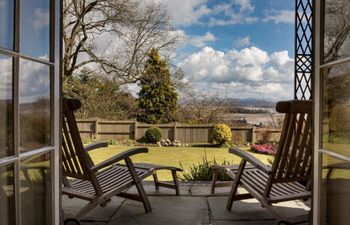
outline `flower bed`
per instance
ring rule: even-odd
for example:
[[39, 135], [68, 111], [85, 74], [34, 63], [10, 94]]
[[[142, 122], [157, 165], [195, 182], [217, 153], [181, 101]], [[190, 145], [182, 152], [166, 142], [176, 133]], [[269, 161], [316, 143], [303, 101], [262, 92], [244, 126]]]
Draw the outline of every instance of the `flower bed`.
[[251, 150], [256, 153], [265, 154], [274, 155], [276, 151], [276, 150], [274, 146], [270, 144], [254, 144], [251, 146]]

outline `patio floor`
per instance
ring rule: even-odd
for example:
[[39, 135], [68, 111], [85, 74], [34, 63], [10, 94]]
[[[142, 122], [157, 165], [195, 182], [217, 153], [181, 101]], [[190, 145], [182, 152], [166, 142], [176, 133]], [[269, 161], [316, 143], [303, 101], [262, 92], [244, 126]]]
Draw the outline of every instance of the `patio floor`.
[[[218, 188], [215, 195], [210, 194], [210, 184], [199, 184], [181, 183], [181, 196], [174, 196], [174, 190], [162, 189], [155, 191], [153, 184], [145, 181], [144, 186], [149, 197], [153, 210], [151, 213], [145, 213], [142, 204], [137, 202], [116, 197], [103, 208], [99, 207], [88, 214], [86, 218], [82, 220], [82, 225], [148, 225], [248, 225], [276, 225], [278, 222], [255, 200], [247, 200], [234, 203], [232, 211], [226, 211], [225, 206], [229, 189], [227, 188]], [[275, 205], [279, 212], [286, 217], [292, 217], [307, 214], [309, 202], [295, 201]], [[73, 213], [84, 205], [86, 202], [76, 199], [69, 199], [63, 196], [63, 206], [66, 216]], [[135, 189], [130, 189], [129, 192], [135, 192]]]

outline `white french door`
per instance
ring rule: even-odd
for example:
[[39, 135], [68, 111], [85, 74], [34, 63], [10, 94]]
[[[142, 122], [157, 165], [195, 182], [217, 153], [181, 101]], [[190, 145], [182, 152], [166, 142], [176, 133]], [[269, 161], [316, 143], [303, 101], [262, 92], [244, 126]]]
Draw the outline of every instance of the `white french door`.
[[317, 2], [316, 11], [317, 15], [316, 24], [316, 58], [315, 95], [315, 101], [316, 105], [315, 110], [315, 159], [314, 212], [314, 225], [349, 225], [350, 217], [350, 27], [349, 23], [350, 15], [350, 0], [323, 0]]
[[0, 225], [59, 225], [59, 131], [60, 57], [60, 0], [0, 0]]

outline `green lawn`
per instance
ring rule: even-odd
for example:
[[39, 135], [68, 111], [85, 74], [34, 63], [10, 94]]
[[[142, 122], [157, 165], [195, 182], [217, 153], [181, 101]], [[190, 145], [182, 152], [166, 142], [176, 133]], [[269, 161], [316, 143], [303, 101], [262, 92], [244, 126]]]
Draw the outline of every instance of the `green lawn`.
[[[185, 171], [187, 171], [191, 165], [201, 163], [206, 154], [208, 160], [213, 160], [214, 158], [219, 162], [226, 160], [234, 164], [238, 164], [240, 160], [239, 158], [233, 155], [228, 153], [228, 148], [199, 147], [149, 147], [149, 153], [145, 154], [140, 154], [132, 157], [133, 162], [139, 162], [150, 163], [175, 166], [179, 167], [181, 163]], [[96, 164], [114, 155], [133, 147], [127, 146], [118, 146], [112, 145], [107, 148], [98, 149], [90, 152], [91, 157]], [[166, 172], [160, 172], [159, 175], [159, 179], [163, 181], [167, 180], [171, 180], [171, 174]], [[252, 154], [267, 164], [267, 158], [272, 156], [263, 155], [259, 154]], [[151, 177], [148, 179], [152, 179]]]

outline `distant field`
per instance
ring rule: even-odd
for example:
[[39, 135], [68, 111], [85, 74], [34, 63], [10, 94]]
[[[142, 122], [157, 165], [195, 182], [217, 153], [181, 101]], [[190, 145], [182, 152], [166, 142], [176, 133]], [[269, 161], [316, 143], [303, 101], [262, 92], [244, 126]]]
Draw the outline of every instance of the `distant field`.
[[[248, 124], [255, 124], [257, 125], [261, 123], [268, 126], [271, 121], [271, 114], [269, 113], [250, 114], [242, 113], [226, 113], [228, 114], [224, 114], [223, 117], [225, 121], [237, 120], [241, 120], [245, 119], [246, 120]], [[272, 115], [276, 118], [279, 117], [283, 117], [283, 115], [276, 113]]]
[[[222, 162], [226, 160], [234, 164], [238, 164], [240, 160], [239, 158], [233, 155], [228, 153], [228, 148], [198, 147], [149, 147], [149, 153], [137, 155], [131, 158], [135, 162], [153, 163], [156, 164], [167, 165], [179, 167], [181, 161], [184, 170], [188, 171], [191, 165], [201, 163], [206, 154], [208, 160], [212, 160], [215, 158], [218, 162]], [[98, 150], [91, 151], [90, 154], [94, 162], [97, 163], [102, 161], [108, 158], [125, 150], [129, 149], [134, 147], [126, 146], [120, 146], [112, 145], [107, 148], [102, 148]], [[171, 174], [166, 172], [161, 172], [159, 175], [160, 180], [171, 180]], [[258, 154], [253, 154], [261, 160], [266, 163], [269, 156]], [[149, 178], [150, 181], [153, 178]]]

